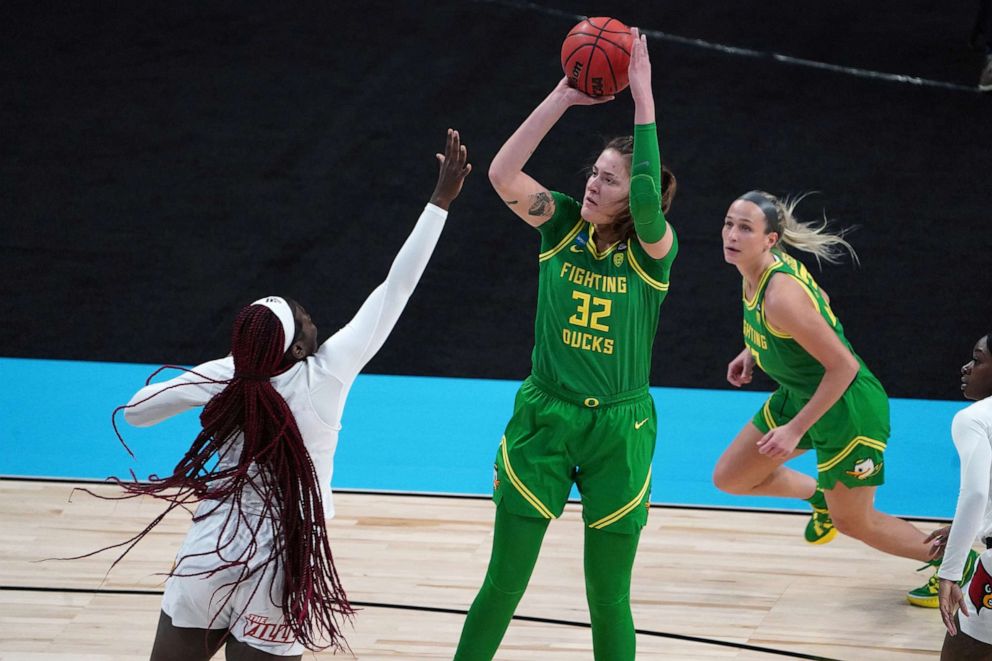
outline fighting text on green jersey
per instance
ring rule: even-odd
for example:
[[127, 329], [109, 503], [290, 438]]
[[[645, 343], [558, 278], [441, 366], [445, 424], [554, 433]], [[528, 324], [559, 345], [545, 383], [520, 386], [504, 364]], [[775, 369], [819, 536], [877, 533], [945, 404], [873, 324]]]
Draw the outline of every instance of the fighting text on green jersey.
[[767, 322], [764, 312], [764, 296], [772, 276], [781, 273], [796, 280], [824, 320], [861, 364], [861, 372], [868, 372], [867, 368], [854, 351], [846, 337], [842, 325], [833, 312], [826, 297], [804, 265], [788, 254], [775, 249], [773, 253], [775, 260], [762, 275], [751, 298], [743, 291], [743, 332], [745, 343], [760, 369], [781, 385], [804, 397], [811, 397], [822, 379], [825, 371], [823, 365], [812, 356], [790, 335], [773, 327]]
[[577, 394], [608, 395], [625, 392], [649, 385], [653, 342], [657, 331], [660, 307], [668, 293], [670, 269], [677, 252], [677, 241], [664, 259], [656, 260], [646, 253], [636, 238], [598, 250], [594, 240], [595, 227], [580, 217], [580, 204], [570, 196], [554, 192], [555, 215], [539, 227], [542, 238], [534, 349], [532, 359], [534, 373]]

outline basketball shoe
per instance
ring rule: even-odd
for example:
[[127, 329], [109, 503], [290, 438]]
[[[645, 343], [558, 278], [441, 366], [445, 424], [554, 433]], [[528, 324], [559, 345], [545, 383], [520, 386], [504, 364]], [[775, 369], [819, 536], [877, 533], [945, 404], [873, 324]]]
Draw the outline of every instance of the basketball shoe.
[[[921, 571], [930, 567], [934, 568], [933, 574], [923, 586], [907, 592], [907, 599], [910, 604], [926, 608], [939, 608], [938, 594], [939, 590], [939, 580], [937, 573], [941, 563], [941, 558], [929, 562], [916, 571]], [[973, 574], [980, 554], [972, 548], [967, 556], [962, 577], [958, 584], [963, 587], [969, 581]]]
[[806, 542], [815, 545], [828, 543], [837, 535], [837, 531], [832, 522], [829, 512], [826, 508], [822, 508], [812, 505], [813, 512], [805, 530], [804, 535]]

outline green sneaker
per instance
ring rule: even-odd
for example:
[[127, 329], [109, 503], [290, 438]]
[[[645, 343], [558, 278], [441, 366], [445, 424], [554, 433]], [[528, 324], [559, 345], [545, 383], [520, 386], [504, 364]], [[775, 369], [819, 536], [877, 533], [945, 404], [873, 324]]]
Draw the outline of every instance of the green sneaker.
[[[934, 571], [925, 585], [907, 592], [907, 600], [910, 604], [925, 608], [939, 608], [939, 602], [938, 594], [939, 588], [939, 579], [937, 574], [942, 560], [938, 559], [929, 562], [916, 571], [921, 571], [933, 566]], [[963, 587], [973, 575], [980, 554], [973, 549], [969, 551], [959, 585]]]
[[837, 531], [833, 524], [828, 509], [812, 506], [813, 512], [805, 530], [804, 535], [806, 542], [817, 545], [828, 543], [837, 535]]

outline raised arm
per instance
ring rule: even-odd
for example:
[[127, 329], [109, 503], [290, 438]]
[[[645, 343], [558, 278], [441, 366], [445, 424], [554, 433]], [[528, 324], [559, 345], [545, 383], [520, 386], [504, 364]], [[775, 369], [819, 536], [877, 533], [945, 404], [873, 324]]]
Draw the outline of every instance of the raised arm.
[[635, 104], [634, 123], [634, 148], [631, 167], [630, 208], [639, 241], [647, 254], [656, 259], [662, 259], [668, 255], [674, 244], [674, 236], [661, 208], [661, 162], [655, 120], [655, 107], [652, 89], [651, 68], [645, 35], [640, 35], [638, 28], [631, 28], [631, 57], [628, 71], [631, 93]]
[[322, 367], [343, 381], [351, 380], [382, 346], [398, 319], [425, 269], [443, 229], [450, 203], [459, 195], [465, 178], [471, 170], [465, 146], [461, 145], [459, 133], [449, 129], [444, 155], [436, 154], [440, 166], [438, 180], [430, 201], [420, 216], [413, 230], [399, 251], [384, 282], [379, 285], [366, 300], [352, 320], [324, 343], [314, 357]]
[[801, 438], [840, 398], [857, 375], [861, 366], [850, 350], [844, 345], [813, 304], [800, 284], [793, 278], [786, 276], [772, 276], [764, 298], [764, 313], [769, 324], [784, 333], [792, 336], [796, 342], [824, 367], [825, 372], [812, 397], [787, 424], [772, 429], [758, 442], [759, 452], [772, 457], [786, 457], [793, 451]]
[[564, 77], [552, 91], [535, 109], [504, 144], [493, 159], [489, 171], [490, 182], [508, 207], [518, 216], [533, 227], [539, 227], [554, 215], [555, 205], [549, 190], [524, 172], [523, 168], [540, 143], [569, 107], [576, 105], [593, 105], [609, 101], [615, 97], [591, 97], [569, 86]]

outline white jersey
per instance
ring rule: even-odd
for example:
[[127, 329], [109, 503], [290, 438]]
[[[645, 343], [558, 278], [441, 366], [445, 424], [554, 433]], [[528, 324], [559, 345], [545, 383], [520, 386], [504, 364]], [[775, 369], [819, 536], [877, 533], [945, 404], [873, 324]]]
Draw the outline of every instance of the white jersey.
[[[381, 347], [397, 321], [425, 268], [443, 229], [448, 212], [429, 203], [397, 255], [385, 281], [374, 290], [351, 321], [321, 345], [315, 355], [293, 365], [289, 370], [272, 378], [271, 383], [287, 403], [294, 416], [316, 472], [326, 518], [335, 516], [331, 488], [334, 455], [341, 426], [341, 418], [347, 396], [355, 378]], [[192, 408], [203, 406], [227, 384], [209, 382], [193, 373], [185, 373], [173, 379], [144, 387], [133, 396], [125, 413], [125, 419], [134, 426], [149, 426]], [[228, 357], [198, 365], [193, 371], [213, 380], [222, 381], [233, 378], [233, 357]], [[238, 435], [224, 451], [220, 461], [220, 467], [236, 464], [243, 439]]]
[[952, 424], [952, 437], [960, 459], [960, 489], [952, 527], [938, 574], [940, 578], [957, 581], [961, 579], [967, 555], [977, 539], [984, 547], [986, 538], [992, 535], [992, 397], [974, 403], [956, 414]]

